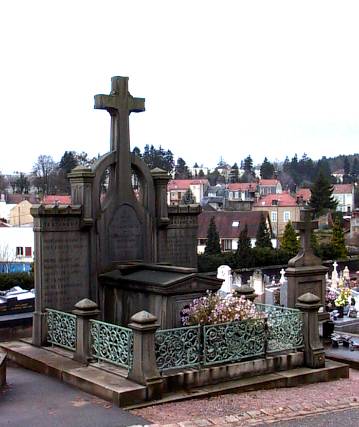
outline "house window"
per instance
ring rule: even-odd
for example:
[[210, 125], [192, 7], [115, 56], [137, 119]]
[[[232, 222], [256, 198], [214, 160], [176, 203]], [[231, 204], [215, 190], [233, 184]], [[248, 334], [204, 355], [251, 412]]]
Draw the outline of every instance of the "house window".
[[240, 221], [233, 221], [232, 223], [232, 227], [238, 227], [240, 223]]
[[226, 251], [231, 251], [232, 249], [232, 239], [224, 239], [222, 240], [223, 250]]
[[22, 247], [16, 247], [16, 256], [23, 256], [24, 252], [24, 248]]
[[25, 256], [27, 257], [31, 257], [32, 255], [32, 248], [30, 247], [25, 247]]
[[288, 222], [290, 219], [290, 211], [284, 211], [283, 218], [284, 222]]
[[271, 214], [271, 222], [277, 222], [277, 213], [276, 211], [272, 211]]
[[198, 239], [198, 245], [204, 245], [202, 246], [206, 245], [206, 243], [207, 239]]

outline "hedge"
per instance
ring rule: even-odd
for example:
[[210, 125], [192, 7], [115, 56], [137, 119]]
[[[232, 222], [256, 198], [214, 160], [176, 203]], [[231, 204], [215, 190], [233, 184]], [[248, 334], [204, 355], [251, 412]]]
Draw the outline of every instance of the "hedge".
[[30, 289], [34, 288], [34, 277], [33, 273], [19, 272], [14, 273], [0, 273], [0, 291], [7, 290], [15, 286], [19, 286], [24, 289], [30, 290]]

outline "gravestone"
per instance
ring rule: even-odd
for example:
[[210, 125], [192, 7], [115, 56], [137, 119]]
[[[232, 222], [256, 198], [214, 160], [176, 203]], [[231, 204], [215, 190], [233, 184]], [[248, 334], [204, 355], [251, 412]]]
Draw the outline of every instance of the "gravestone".
[[257, 296], [256, 298], [256, 302], [260, 303], [264, 303], [265, 295], [265, 290], [263, 278], [262, 271], [258, 269], [256, 269], [253, 274], [252, 279], [252, 285]]
[[[288, 281], [287, 296], [287, 306], [294, 309], [298, 297], [309, 292], [315, 295], [320, 299], [320, 303], [325, 307], [325, 288], [326, 290], [325, 276], [329, 269], [322, 265], [321, 259], [314, 255], [310, 240], [312, 231], [318, 227], [318, 221], [312, 221], [313, 210], [302, 208], [300, 212], [300, 221], [293, 224], [300, 233], [301, 241], [301, 248], [298, 254], [288, 262], [288, 267], [285, 272]], [[320, 320], [327, 320], [329, 317], [327, 313], [320, 313]]]
[[[197, 217], [200, 212], [198, 204], [169, 212], [167, 204], [167, 184], [170, 178], [167, 172], [157, 168], [151, 171], [141, 159], [130, 152], [129, 117], [130, 113], [139, 113], [145, 110], [145, 99], [134, 97], [128, 92], [128, 77], [112, 77], [110, 95], [95, 95], [95, 108], [108, 111], [111, 119], [110, 151], [99, 159], [91, 168], [77, 167], [68, 175], [71, 187], [71, 205], [34, 206], [31, 212], [34, 218], [35, 244], [35, 283], [36, 297], [33, 330], [33, 343], [38, 346], [46, 342], [46, 308], [69, 312], [80, 299], [88, 298], [97, 303], [101, 310], [103, 320], [118, 323], [128, 320], [136, 312], [130, 312], [134, 306], [137, 312], [146, 309], [158, 315], [157, 295], [167, 293], [172, 295], [168, 303], [173, 310], [181, 311], [181, 301], [187, 304], [186, 292], [198, 295], [196, 287], [203, 293], [208, 282], [192, 270], [197, 266]], [[179, 275], [186, 285], [181, 287], [181, 297], [177, 298], [175, 289], [164, 281], [163, 286], [158, 286], [155, 294], [150, 290], [153, 285], [146, 282], [145, 274], [163, 278], [165, 274], [158, 272], [158, 264], [170, 263], [177, 265], [171, 279]], [[149, 300], [142, 296], [143, 307], [137, 309], [138, 283], [128, 286], [130, 274], [123, 274], [124, 266], [132, 266], [139, 273], [143, 263], [142, 288]], [[215, 278], [210, 284], [211, 289], [218, 289], [222, 282]], [[191, 271], [184, 267], [192, 267]], [[113, 273], [109, 277], [104, 274]]]
[[331, 287], [334, 289], [336, 289], [338, 285], [338, 273], [337, 269], [338, 265], [336, 261], [333, 264], [333, 270], [331, 276]]
[[226, 265], [221, 265], [221, 266], [217, 268], [217, 277], [218, 279], [222, 279], [223, 281], [222, 285], [219, 291], [228, 294], [232, 291], [232, 272], [231, 267], [230, 267]]

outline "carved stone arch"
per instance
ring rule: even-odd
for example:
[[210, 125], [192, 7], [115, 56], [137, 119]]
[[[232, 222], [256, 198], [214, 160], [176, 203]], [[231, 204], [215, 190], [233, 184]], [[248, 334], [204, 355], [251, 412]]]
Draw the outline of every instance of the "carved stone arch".
[[155, 190], [152, 176], [149, 169], [145, 163], [137, 156], [132, 153], [131, 156], [131, 166], [137, 173], [142, 185], [144, 194], [143, 195], [143, 206], [151, 215], [155, 215]]
[[110, 168], [110, 186], [108, 192], [110, 197], [114, 190], [115, 167], [116, 163], [116, 152], [109, 152], [101, 157], [97, 162], [93, 165], [92, 170], [95, 174], [93, 186], [93, 198], [92, 196], [93, 204], [93, 210], [95, 218], [98, 217], [101, 210], [100, 197], [101, 188], [100, 190], [101, 181], [102, 177], [105, 172], [107, 168]]

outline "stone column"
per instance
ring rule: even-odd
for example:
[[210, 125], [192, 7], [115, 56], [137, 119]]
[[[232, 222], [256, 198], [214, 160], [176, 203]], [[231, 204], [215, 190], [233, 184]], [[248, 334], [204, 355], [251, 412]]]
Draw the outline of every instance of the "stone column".
[[82, 222], [84, 226], [91, 226], [93, 222], [92, 207], [92, 185], [95, 175], [95, 174], [91, 169], [81, 166], [77, 166], [67, 175], [70, 181], [71, 189], [71, 201], [73, 205], [82, 205], [82, 214], [83, 212]]
[[89, 359], [91, 358], [90, 345], [90, 319], [95, 319], [99, 317], [100, 311], [98, 308], [97, 304], [89, 299], [85, 298], [77, 303], [72, 313], [76, 315], [77, 319], [77, 329], [76, 346], [76, 350], [73, 359], [81, 363], [88, 364]]
[[167, 195], [167, 185], [170, 179], [171, 179], [169, 175], [166, 171], [159, 168], [156, 168], [150, 171], [153, 179], [155, 190], [155, 202], [156, 222], [156, 226], [158, 231], [157, 236], [157, 262], [168, 262], [167, 230], [170, 221], [168, 216]]
[[159, 327], [159, 323], [157, 323], [157, 317], [146, 311], [141, 311], [132, 316], [128, 327], [133, 330], [134, 337], [133, 348], [133, 361], [131, 369], [129, 373], [128, 378], [140, 384], [146, 385], [147, 389], [147, 400], [159, 399], [162, 395], [162, 386], [163, 380], [157, 368], [155, 352], [155, 332]]
[[303, 327], [304, 341], [304, 353], [305, 365], [310, 368], [321, 368], [325, 366], [325, 354], [324, 349], [319, 337], [318, 309], [321, 307], [320, 298], [313, 294], [308, 292], [300, 296], [297, 301], [296, 307], [303, 312], [303, 319], [304, 323]]

